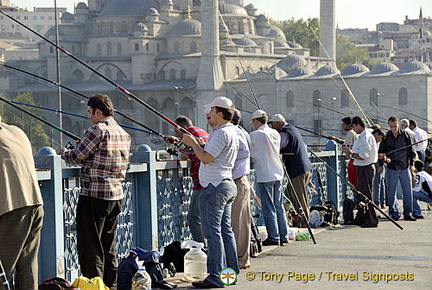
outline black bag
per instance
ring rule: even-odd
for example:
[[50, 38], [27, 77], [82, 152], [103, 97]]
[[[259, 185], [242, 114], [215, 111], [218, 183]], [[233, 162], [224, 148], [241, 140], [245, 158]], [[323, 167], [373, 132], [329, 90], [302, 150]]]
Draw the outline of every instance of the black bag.
[[251, 232], [250, 251], [250, 257], [256, 258], [258, 255], [258, 254], [262, 252], [262, 241], [259, 235], [259, 231], [258, 228], [255, 223], [253, 218], [251, 216]]
[[337, 211], [336, 206], [332, 201], [326, 201], [324, 204], [324, 205], [327, 209], [326, 213], [324, 216], [324, 222], [335, 225], [338, 223], [339, 212]]
[[190, 250], [188, 249], [183, 249], [181, 248], [181, 244], [179, 241], [175, 241], [165, 247], [163, 256], [161, 258], [161, 263], [163, 263], [163, 268], [167, 268], [172, 276], [174, 276], [176, 272], [184, 272], [184, 258], [185, 254]]
[[66, 289], [73, 290], [77, 290], [77, 288], [73, 287], [67, 280], [59, 277], [53, 277], [55, 278], [50, 278], [43, 281], [38, 287], [39, 290], [62, 290]]
[[343, 203], [343, 215], [344, 223], [346, 224], [350, 223], [354, 221], [354, 211], [356, 204], [353, 200], [346, 198], [345, 199]]

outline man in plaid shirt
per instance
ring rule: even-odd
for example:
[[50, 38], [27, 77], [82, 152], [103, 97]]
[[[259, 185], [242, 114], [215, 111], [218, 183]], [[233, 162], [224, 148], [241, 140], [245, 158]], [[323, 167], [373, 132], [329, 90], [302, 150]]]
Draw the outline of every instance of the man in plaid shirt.
[[81, 164], [81, 191], [76, 211], [78, 255], [82, 274], [86, 277], [91, 278], [100, 276], [108, 287], [115, 287], [117, 276], [116, 249], [115, 240], [118, 215], [121, 211], [123, 199], [123, 191], [121, 182], [124, 180], [129, 158], [131, 137], [117, 123], [112, 116], [114, 110], [111, 99], [106, 95], [97, 94], [91, 97], [88, 102], [88, 116], [92, 123], [91, 127], [87, 129], [85, 136], [78, 144], [76, 148], [70, 150], [65, 148], [60, 151], [61, 156], [67, 163]]

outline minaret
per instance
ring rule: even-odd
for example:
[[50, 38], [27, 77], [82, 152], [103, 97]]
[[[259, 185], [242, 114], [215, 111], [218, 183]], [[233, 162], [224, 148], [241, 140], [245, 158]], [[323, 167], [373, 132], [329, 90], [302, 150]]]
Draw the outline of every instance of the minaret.
[[420, 7], [419, 20], [419, 33], [420, 31], [419, 36], [422, 40], [424, 36], [424, 25], [423, 18], [422, 7]]
[[223, 74], [219, 56], [219, 33], [218, 10], [218, 0], [203, 0], [201, 6], [201, 20], [202, 24], [201, 35], [201, 51], [202, 55], [197, 80], [197, 89], [203, 91], [217, 91], [223, 86]]
[[322, 45], [320, 45], [320, 57], [330, 58], [335, 61], [336, 59], [336, 28], [335, 5], [335, 0], [320, 0], [320, 40]]

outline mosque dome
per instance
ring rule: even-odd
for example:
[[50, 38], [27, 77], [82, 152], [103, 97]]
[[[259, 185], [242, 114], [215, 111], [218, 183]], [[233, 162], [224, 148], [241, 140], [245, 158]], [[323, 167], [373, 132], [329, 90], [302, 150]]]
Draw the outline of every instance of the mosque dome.
[[316, 72], [314, 76], [318, 77], [330, 75], [337, 74], [341, 72], [332, 64], [328, 64], [322, 67]]
[[400, 69], [399, 72], [401, 73], [405, 73], [424, 72], [429, 72], [431, 71], [429, 67], [424, 63], [416, 60], [404, 64]]
[[84, 2], [79, 2], [76, 7], [76, 9], [88, 9], [87, 3], [86, 5]]
[[294, 78], [294, 77], [298, 77], [312, 75], [312, 71], [309, 65], [305, 65], [307, 66], [299, 66], [292, 69], [288, 72], [288, 76]]
[[61, 19], [63, 21], [67, 20], [71, 21], [69, 20], [74, 20], [74, 16], [70, 13], [68, 12], [64, 12], [63, 14], [62, 12]]
[[169, 32], [168, 31], [167, 36], [174, 36], [201, 35], [201, 24], [199, 21], [192, 19], [184, 19], [173, 26]]
[[241, 6], [223, 1], [219, 1], [219, 10], [222, 15], [226, 15], [243, 16], [248, 16], [248, 14], [246, 10]]
[[350, 65], [349, 65], [341, 72], [342, 76], [354, 75], [360, 73], [365, 73], [371, 71], [364, 65], [356, 63], [355, 63]]
[[300, 66], [306, 66], [308, 63], [306, 59], [303, 56], [295, 54], [290, 54], [280, 61], [277, 65], [280, 68], [288, 72], [290, 70], [293, 68]]
[[149, 14], [152, 14], [151, 8], [156, 9], [156, 13], [160, 9], [160, 5], [159, 1], [155, 0], [111, 0], [104, 5], [98, 17], [142, 17]]
[[257, 46], [257, 44], [251, 39], [245, 36], [241, 39], [235, 40], [235, 44], [243, 46]]
[[283, 31], [279, 28], [275, 26], [271, 25], [270, 26], [270, 30], [267, 36], [275, 38], [280, 38], [286, 41], [286, 37]]
[[387, 62], [383, 62], [376, 65], [371, 69], [370, 73], [373, 74], [380, 74], [388, 72], [398, 71], [399, 69], [395, 64]]

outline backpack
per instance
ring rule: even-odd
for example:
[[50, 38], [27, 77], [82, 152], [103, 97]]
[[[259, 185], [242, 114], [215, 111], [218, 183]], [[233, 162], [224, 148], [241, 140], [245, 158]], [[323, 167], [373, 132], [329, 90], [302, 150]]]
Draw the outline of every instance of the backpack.
[[39, 290], [62, 290], [64, 289], [77, 290], [77, 288], [73, 287], [67, 280], [59, 277], [53, 277], [55, 278], [50, 278], [43, 281], [38, 287]]
[[262, 252], [262, 241], [260, 235], [259, 237], [259, 232], [258, 228], [255, 223], [253, 217], [251, 217], [251, 232], [250, 251], [250, 257], [256, 258], [258, 255], [258, 254]]
[[343, 203], [343, 218], [345, 225], [354, 221], [354, 211], [356, 204], [354, 201], [346, 197]]

